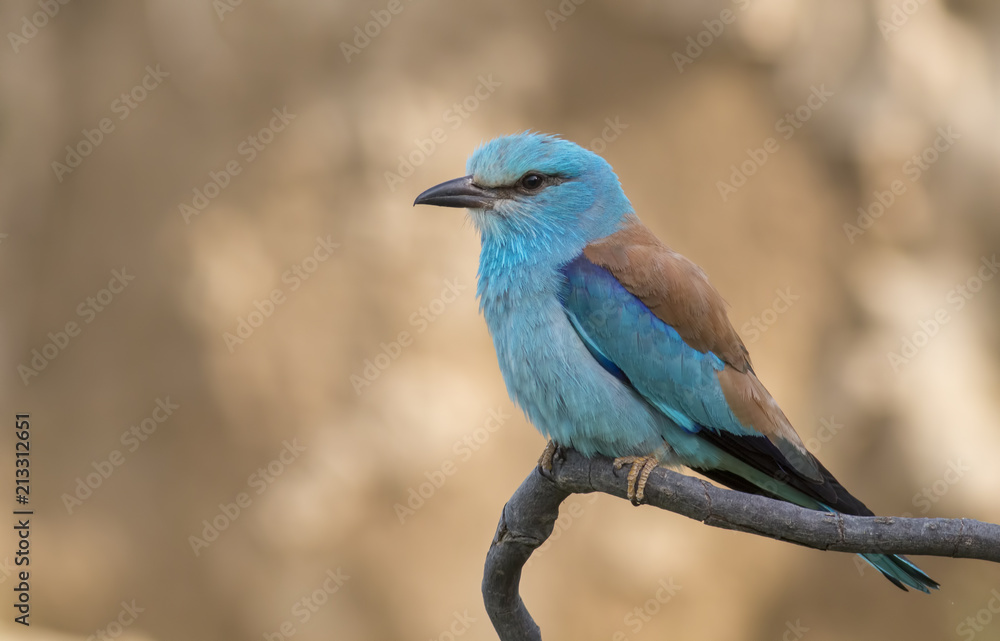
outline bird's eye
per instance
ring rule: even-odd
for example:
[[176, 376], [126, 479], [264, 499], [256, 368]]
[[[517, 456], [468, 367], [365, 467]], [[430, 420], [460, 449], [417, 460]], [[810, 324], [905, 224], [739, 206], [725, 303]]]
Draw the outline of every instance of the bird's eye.
[[539, 189], [544, 183], [544, 178], [541, 174], [535, 173], [529, 173], [521, 177], [520, 184], [524, 189], [532, 191]]

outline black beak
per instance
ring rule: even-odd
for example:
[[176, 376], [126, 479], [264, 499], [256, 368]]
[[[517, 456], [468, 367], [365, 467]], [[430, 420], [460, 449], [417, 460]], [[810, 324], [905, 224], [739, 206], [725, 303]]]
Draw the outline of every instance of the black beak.
[[422, 204], [447, 207], [478, 209], [492, 209], [498, 197], [489, 190], [475, 185], [471, 175], [460, 178], [450, 180], [430, 188], [419, 195], [414, 202], [414, 205]]

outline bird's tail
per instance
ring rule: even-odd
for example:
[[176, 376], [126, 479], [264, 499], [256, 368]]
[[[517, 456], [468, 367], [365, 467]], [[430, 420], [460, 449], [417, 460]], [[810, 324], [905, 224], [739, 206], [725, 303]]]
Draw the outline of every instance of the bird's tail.
[[902, 555], [891, 555], [872, 553], [858, 555], [882, 574], [885, 578], [904, 591], [909, 587], [928, 594], [931, 589], [938, 589], [940, 585], [919, 568]]
[[[691, 468], [712, 480], [739, 491], [768, 496], [793, 503], [810, 509], [863, 516], [873, 516], [871, 510], [845, 490], [822, 464], [814, 460], [823, 477], [820, 482], [812, 481], [787, 472], [794, 469], [790, 464], [782, 465], [782, 479], [778, 480], [744, 462], [730, 460], [730, 470]], [[858, 554], [863, 559], [897, 587], [905, 591], [910, 588], [926, 593], [940, 585], [902, 555], [891, 555], [875, 553]], [[780, 457], [780, 453], [769, 452], [773, 459]]]

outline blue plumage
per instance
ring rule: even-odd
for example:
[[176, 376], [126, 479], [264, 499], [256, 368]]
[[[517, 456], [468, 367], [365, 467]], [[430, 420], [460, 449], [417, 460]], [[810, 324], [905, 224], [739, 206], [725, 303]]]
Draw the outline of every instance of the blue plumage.
[[[482, 240], [477, 292], [509, 394], [544, 435], [587, 456], [645, 457], [665, 465], [685, 465], [735, 489], [769, 495], [812, 509], [871, 515], [811, 454], [752, 370], [745, 347], [727, 319], [724, 302], [699, 268], [660, 243], [637, 219], [611, 167], [599, 156], [557, 137], [527, 133], [494, 139], [479, 147], [468, 160], [468, 176], [431, 188], [419, 196], [416, 203], [468, 208]], [[863, 556], [895, 584], [925, 591], [938, 585], [902, 557], [871, 554]]]
[[716, 374], [725, 366], [716, 354], [699, 352], [685, 343], [675, 329], [661, 321], [637, 298], [623, 287], [608, 270], [595, 265], [582, 255], [562, 267], [561, 271], [566, 279], [564, 306], [581, 336], [622, 372], [643, 397], [688, 431], [697, 432], [702, 424], [740, 433], [749, 433], [734, 416], [724, 398]]

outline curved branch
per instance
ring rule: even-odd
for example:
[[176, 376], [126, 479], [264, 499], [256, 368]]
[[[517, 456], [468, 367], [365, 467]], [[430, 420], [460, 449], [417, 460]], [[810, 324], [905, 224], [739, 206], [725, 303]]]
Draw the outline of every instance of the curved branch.
[[[662, 468], [654, 469], [644, 490], [647, 504], [691, 518], [711, 526], [755, 534], [816, 549], [860, 553], [910, 554], [984, 560], [1000, 563], [1000, 525], [965, 519], [943, 519], [888, 517], [862, 517], [823, 513], [764, 497], [720, 488], [708, 482]], [[602, 492], [621, 498], [626, 498], [625, 469], [615, 473], [611, 459], [600, 457], [589, 459], [572, 450], [560, 448], [550, 476], [535, 467], [504, 507], [495, 536], [487, 556], [482, 588], [486, 609], [501, 641], [541, 641], [541, 632], [518, 595], [521, 570], [533, 551], [551, 535], [561, 502], [574, 493]]]

